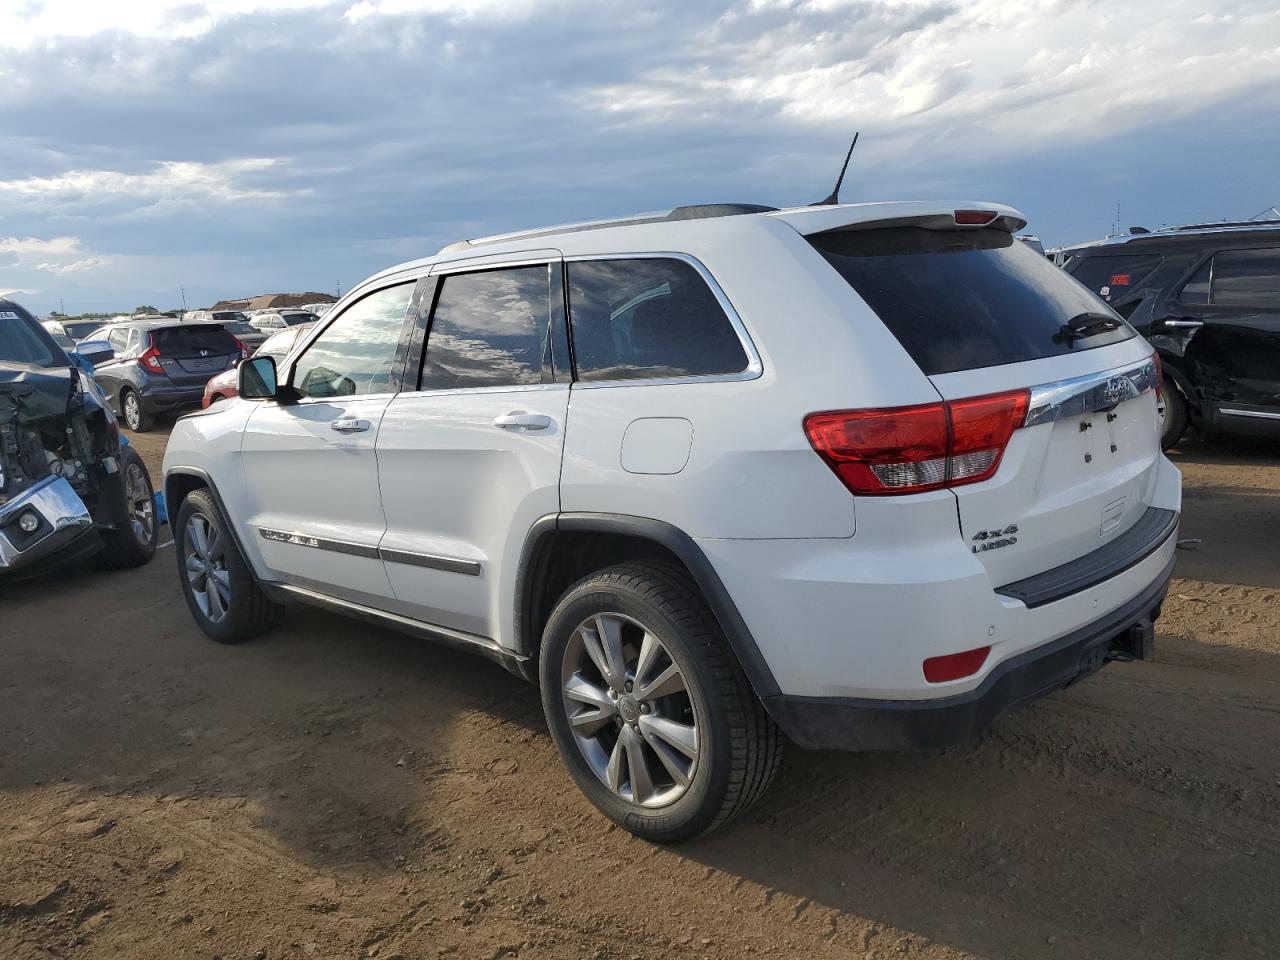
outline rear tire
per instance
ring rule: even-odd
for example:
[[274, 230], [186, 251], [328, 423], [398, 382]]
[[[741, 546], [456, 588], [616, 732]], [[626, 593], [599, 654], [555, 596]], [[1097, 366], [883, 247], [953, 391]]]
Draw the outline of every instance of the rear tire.
[[547, 622], [540, 655], [539, 677], [546, 719], [563, 761], [579, 788], [604, 815], [636, 836], [655, 842], [677, 842], [713, 830], [743, 813], [765, 792], [780, 767], [785, 741], [752, 690], [698, 589], [681, 570], [665, 564], [637, 561], [610, 567], [581, 580], [562, 596]]
[[149, 432], [154, 426], [154, 417], [145, 411], [141, 399], [134, 390], [126, 388], [121, 394], [120, 404], [123, 418], [126, 425], [133, 433]]
[[1168, 450], [1177, 444], [1184, 434], [1188, 424], [1189, 414], [1187, 402], [1178, 388], [1169, 378], [1164, 378], [1158, 396], [1158, 404], [1162, 425], [1161, 445], [1163, 450]]
[[104, 564], [112, 569], [126, 569], [142, 566], [151, 560], [156, 550], [158, 535], [157, 513], [153, 487], [146, 467], [140, 455], [132, 447], [122, 447], [120, 459], [125, 501], [125, 524], [118, 528], [102, 531], [104, 546], [101, 556]]
[[285, 609], [263, 592], [241, 554], [217, 502], [207, 489], [198, 489], [183, 500], [172, 528], [180, 580], [184, 597], [197, 624], [210, 638], [220, 643], [238, 643], [260, 635], [278, 624]]

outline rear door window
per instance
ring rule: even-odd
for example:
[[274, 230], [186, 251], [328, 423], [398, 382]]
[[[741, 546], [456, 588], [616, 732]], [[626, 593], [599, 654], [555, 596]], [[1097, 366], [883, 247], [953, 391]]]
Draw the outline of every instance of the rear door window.
[[1119, 256], [1098, 256], [1078, 258], [1069, 272], [1092, 292], [1108, 302], [1118, 299], [1141, 283], [1164, 259], [1158, 255], [1130, 255]]
[[537, 384], [543, 381], [544, 360], [549, 353], [550, 305], [550, 271], [547, 264], [532, 266], [444, 276], [432, 314], [420, 382], [420, 390], [456, 389]]
[[163, 328], [152, 332], [152, 342], [162, 356], [175, 357], [220, 356], [236, 353], [239, 349], [233, 337], [225, 330], [218, 326]]
[[569, 262], [568, 267], [570, 319], [577, 377], [580, 381], [600, 381], [733, 375], [745, 371], [750, 363], [743, 344], [721, 305], [698, 271], [685, 261], [668, 258], [626, 258]]
[[1209, 257], [1183, 285], [1179, 295], [1179, 301], [1184, 304], [1193, 305], [1207, 305], [1209, 301], [1211, 284], [1213, 272], [1213, 258]]
[[1280, 310], [1280, 247], [1221, 251], [1214, 256], [1212, 287], [1209, 302], [1216, 306]]
[[[1136, 333], [1095, 296], [1072, 278], [1004, 231], [989, 229], [970, 231], [938, 231], [909, 227], [831, 232], [806, 238], [872, 308], [927, 376], [1038, 359], [1104, 346], [1131, 338]], [[1112, 329], [1092, 328], [1085, 337], [1065, 336], [1062, 330], [1071, 320], [1092, 314], [1114, 319], [1120, 324]]]

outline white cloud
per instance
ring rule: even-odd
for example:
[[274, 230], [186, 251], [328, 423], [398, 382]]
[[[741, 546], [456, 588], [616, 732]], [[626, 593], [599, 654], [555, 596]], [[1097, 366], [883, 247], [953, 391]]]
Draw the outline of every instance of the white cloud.
[[244, 200], [266, 200], [301, 194], [307, 191], [249, 186], [243, 182], [244, 178], [265, 173], [277, 167], [280, 161], [270, 158], [246, 158], [213, 163], [166, 161], [158, 163], [150, 172], [140, 174], [106, 170], [74, 170], [47, 177], [30, 177], [0, 181], [0, 196], [16, 199], [47, 199], [66, 200], [78, 198], [97, 199], [117, 198], [124, 195], [159, 200], [199, 196], [221, 201]]
[[107, 265], [111, 261], [101, 257], [91, 257], [63, 264], [49, 262], [36, 264], [35, 269], [60, 275], [87, 271]]
[[11, 254], [21, 258], [30, 255], [50, 256], [71, 255], [78, 253], [80, 249], [80, 239], [73, 236], [61, 236], [46, 240], [31, 237], [21, 238], [14, 237], [0, 238], [0, 255]]

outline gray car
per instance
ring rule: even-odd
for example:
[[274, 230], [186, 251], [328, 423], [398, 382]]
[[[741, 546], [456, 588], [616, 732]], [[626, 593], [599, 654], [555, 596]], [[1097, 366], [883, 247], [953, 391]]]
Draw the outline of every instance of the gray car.
[[134, 321], [112, 324], [97, 331], [87, 339], [104, 348], [90, 353], [80, 350], [93, 363], [95, 379], [103, 389], [113, 409], [119, 413], [130, 430], [142, 433], [152, 428], [157, 416], [200, 406], [207, 381], [249, 354], [249, 349], [220, 323], [187, 323], [166, 319]]

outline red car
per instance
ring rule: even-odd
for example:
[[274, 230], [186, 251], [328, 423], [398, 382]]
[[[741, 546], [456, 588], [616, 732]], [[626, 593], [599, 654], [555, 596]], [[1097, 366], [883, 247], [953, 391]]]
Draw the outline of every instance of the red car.
[[[297, 339], [313, 326], [314, 322], [294, 325], [268, 338], [255, 352], [254, 356], [272, 356], [279, 365], [292, 349]], [[210, 379], [206, 385], [201, 406], [206, 409], [213, 403], [226, 399], [235, 398], [238, 394], [238, 370], [233, 367]]]

